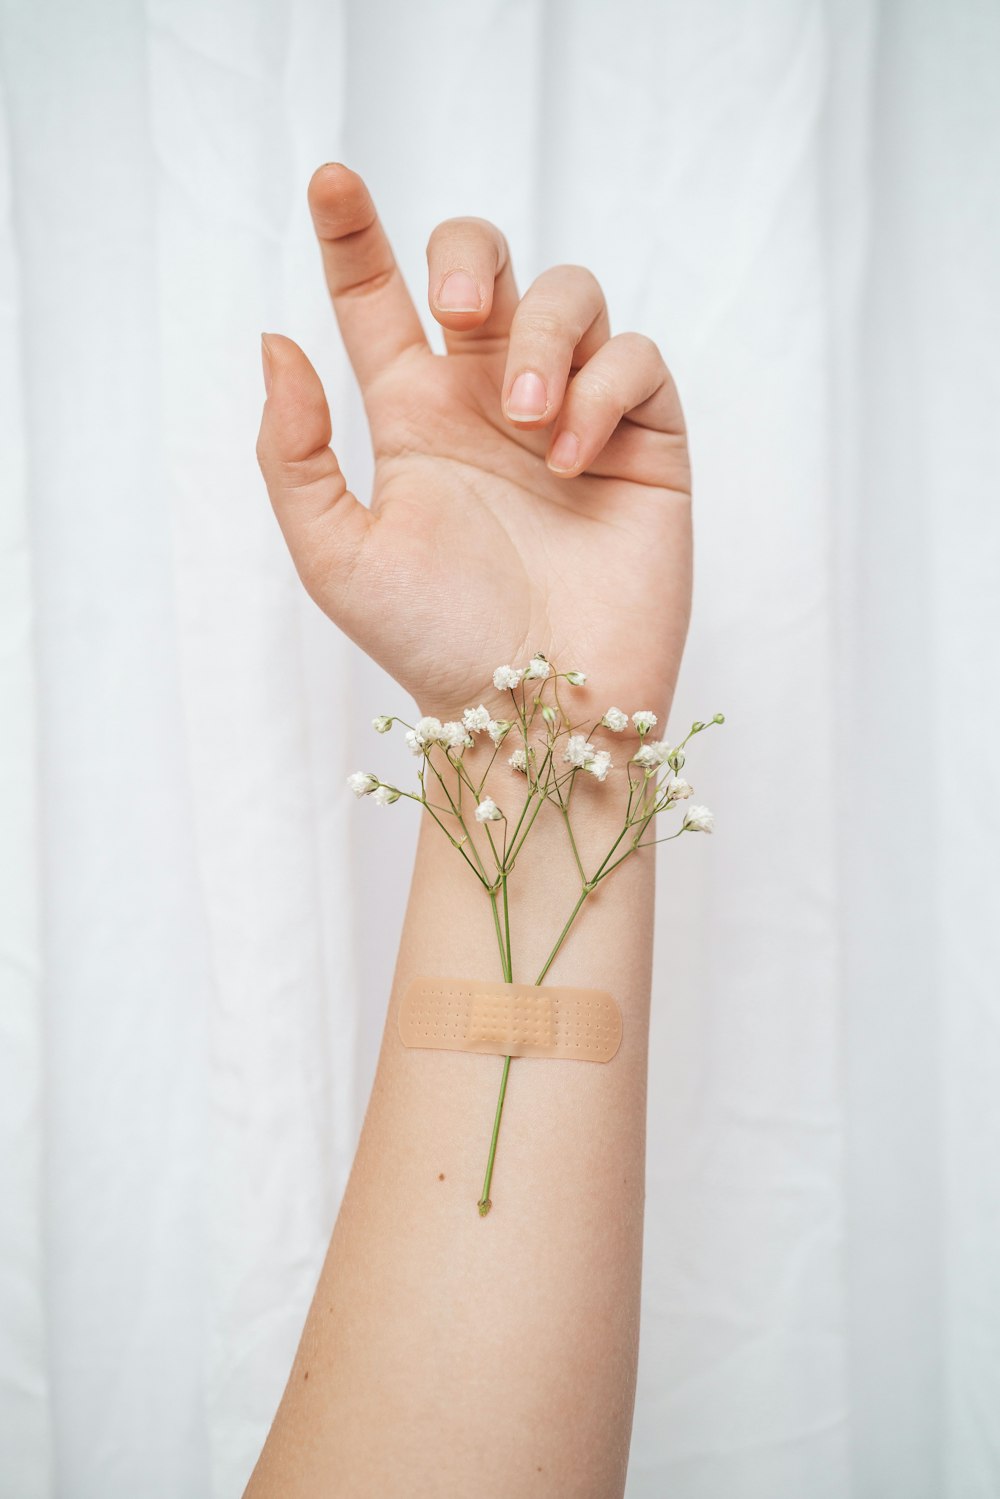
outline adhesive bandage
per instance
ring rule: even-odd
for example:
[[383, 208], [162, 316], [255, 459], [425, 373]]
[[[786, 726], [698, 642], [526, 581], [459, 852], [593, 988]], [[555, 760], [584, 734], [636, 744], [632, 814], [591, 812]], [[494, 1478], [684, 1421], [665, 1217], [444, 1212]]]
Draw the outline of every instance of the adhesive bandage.
[[614, 998], [605, 991], [572, 987], [554, 987], [463, 979], [418, 977], [412, 981], [402, 997], [397, 1026], [404, 1045], [411, 1048], [443, 1049], [482, 1054], [607, 1062], [617, 1054], [622, 1036], [622, 1017]]

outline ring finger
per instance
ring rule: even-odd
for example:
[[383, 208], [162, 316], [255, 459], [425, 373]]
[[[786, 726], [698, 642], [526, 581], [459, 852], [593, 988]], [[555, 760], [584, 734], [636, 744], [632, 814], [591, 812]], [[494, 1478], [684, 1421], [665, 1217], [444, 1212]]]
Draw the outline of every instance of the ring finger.
[[609, 339], [572, 379], [563, 402], [546, 462], [551, 470], [562, 476], [573, 476], [588, 468], [607, 445], [625, 415], [637, 426], [659, 434], [682, 434], [685, 426], [674, 382], [656, 344], [646, 336], [629, 331]]
[[537, 278], [518, 305], [511, 324], [506, 368], [501, 389], [501, 407], [507, 419], [521, 429], [542, 427], [552, 421], [559, 410], [572, 368], [584, 365], [610, 337], [607, 307], [601, 287], [591, 272], [580, 266], [567, 265], [551, 268]]

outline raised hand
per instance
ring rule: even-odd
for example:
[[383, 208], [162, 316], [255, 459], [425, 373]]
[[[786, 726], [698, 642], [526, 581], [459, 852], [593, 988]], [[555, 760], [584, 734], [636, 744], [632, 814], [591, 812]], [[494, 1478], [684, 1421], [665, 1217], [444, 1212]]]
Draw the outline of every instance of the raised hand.
[[672, 695], [688, 625], [691, 582], [690, 474], [683, 418], [674, 383], [654, 342], [637, 332], [611, 336], [605, 299], [591, 272], [561, 265], [542, 273], [519, 300], [505, 237], [491, 223], [473, 218], [446, 220], [433, 231], [428, 247], [430, 309], [445, 330], [446, 356], [433, 354], [364, 182], [337, 163], [317, 170], [308, 195], [337, 321], [365, 400], [376, 464], [369, 508], [351, 494], [332, 449], [330, 413], [318, 375], [296, 343], [273, 333], [264, 337], [265, 402], [257, 453], [276, 514], [304, 585], [323, 610], [414, 697], [422, 712], [457, 717], [466, 706], [495, 698], [491, 668], [542, 651], [564, 670], [584, 664], [600, 697], [664, 712]]

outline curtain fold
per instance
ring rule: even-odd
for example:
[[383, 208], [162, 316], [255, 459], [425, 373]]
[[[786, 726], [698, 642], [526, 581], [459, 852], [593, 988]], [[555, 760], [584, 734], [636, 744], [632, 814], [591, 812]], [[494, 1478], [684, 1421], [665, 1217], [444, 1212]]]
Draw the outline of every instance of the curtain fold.
[[363, 496], [372, 470], [363, 410], [332, 323], [304, 199], [311, 170], [343, 158], [368, 179], [418, 306], [426, 310], [424, 244], [439, 219], [478, 213], [504, 228], [521, 288], [553, 262], [588, 264], [606, 289], [614, 332], [636, 327], [656, 338], [679, 382], [691, 430], [696, 483], [696, 607], [670, 729], [722, 709], [728, 721], [699, 747], [697, 789], [717, 814], [717, 835], [664, 851], [660, 879], [650, 1082], [643, 1324], [628, 1499], [990, 1499], [1000, 1491], [1000, 1122], [997, 922], [998, 433], [1000, 14], [990, 0], [761, 0], [760, 4], [515, 0], [499, 3], [279, 0], [0, 0], [0, 1160], [0, 1499], [220, 1499], [241, 1492], [278, 1400], [349, 1168], [375, 1065], [415, 833], [414, 819], [354, 806], [343, 777], [365, 759], [371, 717], [409, 704], [304, 598], [254, 464], [262, 326], [297, 337], [325, 378], [342, 467]]

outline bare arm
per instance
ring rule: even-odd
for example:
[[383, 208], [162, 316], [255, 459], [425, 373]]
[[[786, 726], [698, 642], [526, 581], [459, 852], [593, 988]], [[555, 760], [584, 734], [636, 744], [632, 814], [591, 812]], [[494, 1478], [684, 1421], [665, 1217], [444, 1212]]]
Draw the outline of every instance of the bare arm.
[[[642, 851], [593, 891], [548, 980], [610, 990], [623, 1012], [623, 1045], [609, 1064], [517, 1058], [511, 1066], [489, 1217], [476, 1212], [502, 1067], [497, 1057], [404, 1048], [395, 1025], [400, 995], [414, 975], [500, 977], [488, 899], [426, 813], [377, 1073], [356, 1159], [286, 1393], [249, 1488], [251, 1499], [328, 1495], [620, 1495], [624, 1487], [636, 1372], [643, 1204], [645, 1107], [654, 855]], [[587, 665], [592, 679], [573, 704], [596, 718], [612, 703], [668, 712], [688, 619], [691, 537], [683, 429], [672, 383], [651, 345], [610, 342], [602, 297], [575, 267], [547, 273], [518, 307], [502, 237], [482, 221], [452, 221], [430, 246], [432, 300], [447, 263], [472, 269], [486, 289], [480, 313], [451, 315], [461, 334], [447, 359], [422, 351], [393, 275], [364, 185], [341, 167], [316, 176], [310, 194], [342, 329], [366, 393], [380, 473], [370, 513], [347, 494], [328, 442], [328, 418], [317, 379], [296, 346], [273, 338], [260, 455], [272, 498], [304, 580], [322, 606], [409, 689], [423, 711], [451, 717], [493, 695], [492, 666], [545, 648], [562, 666]], [[533, 982], [581, 891], [581, 877], [559, 816], [541, 816], [510, 881], [513, 978]], [[596, 869], [622, 826], [625, 776], [580, 786], [573, 815], [584, 871]], [[539, 418], [513, 424], [500, 405], [524, 362], [545, 380], [549, 405]], [[544, 455], [571, 423], [579, 448], [571, 478], [553, 476]], [[399, 346], [384, 352], [394, 316]], [[343, 277], [369, 289], [345, 294]]]

